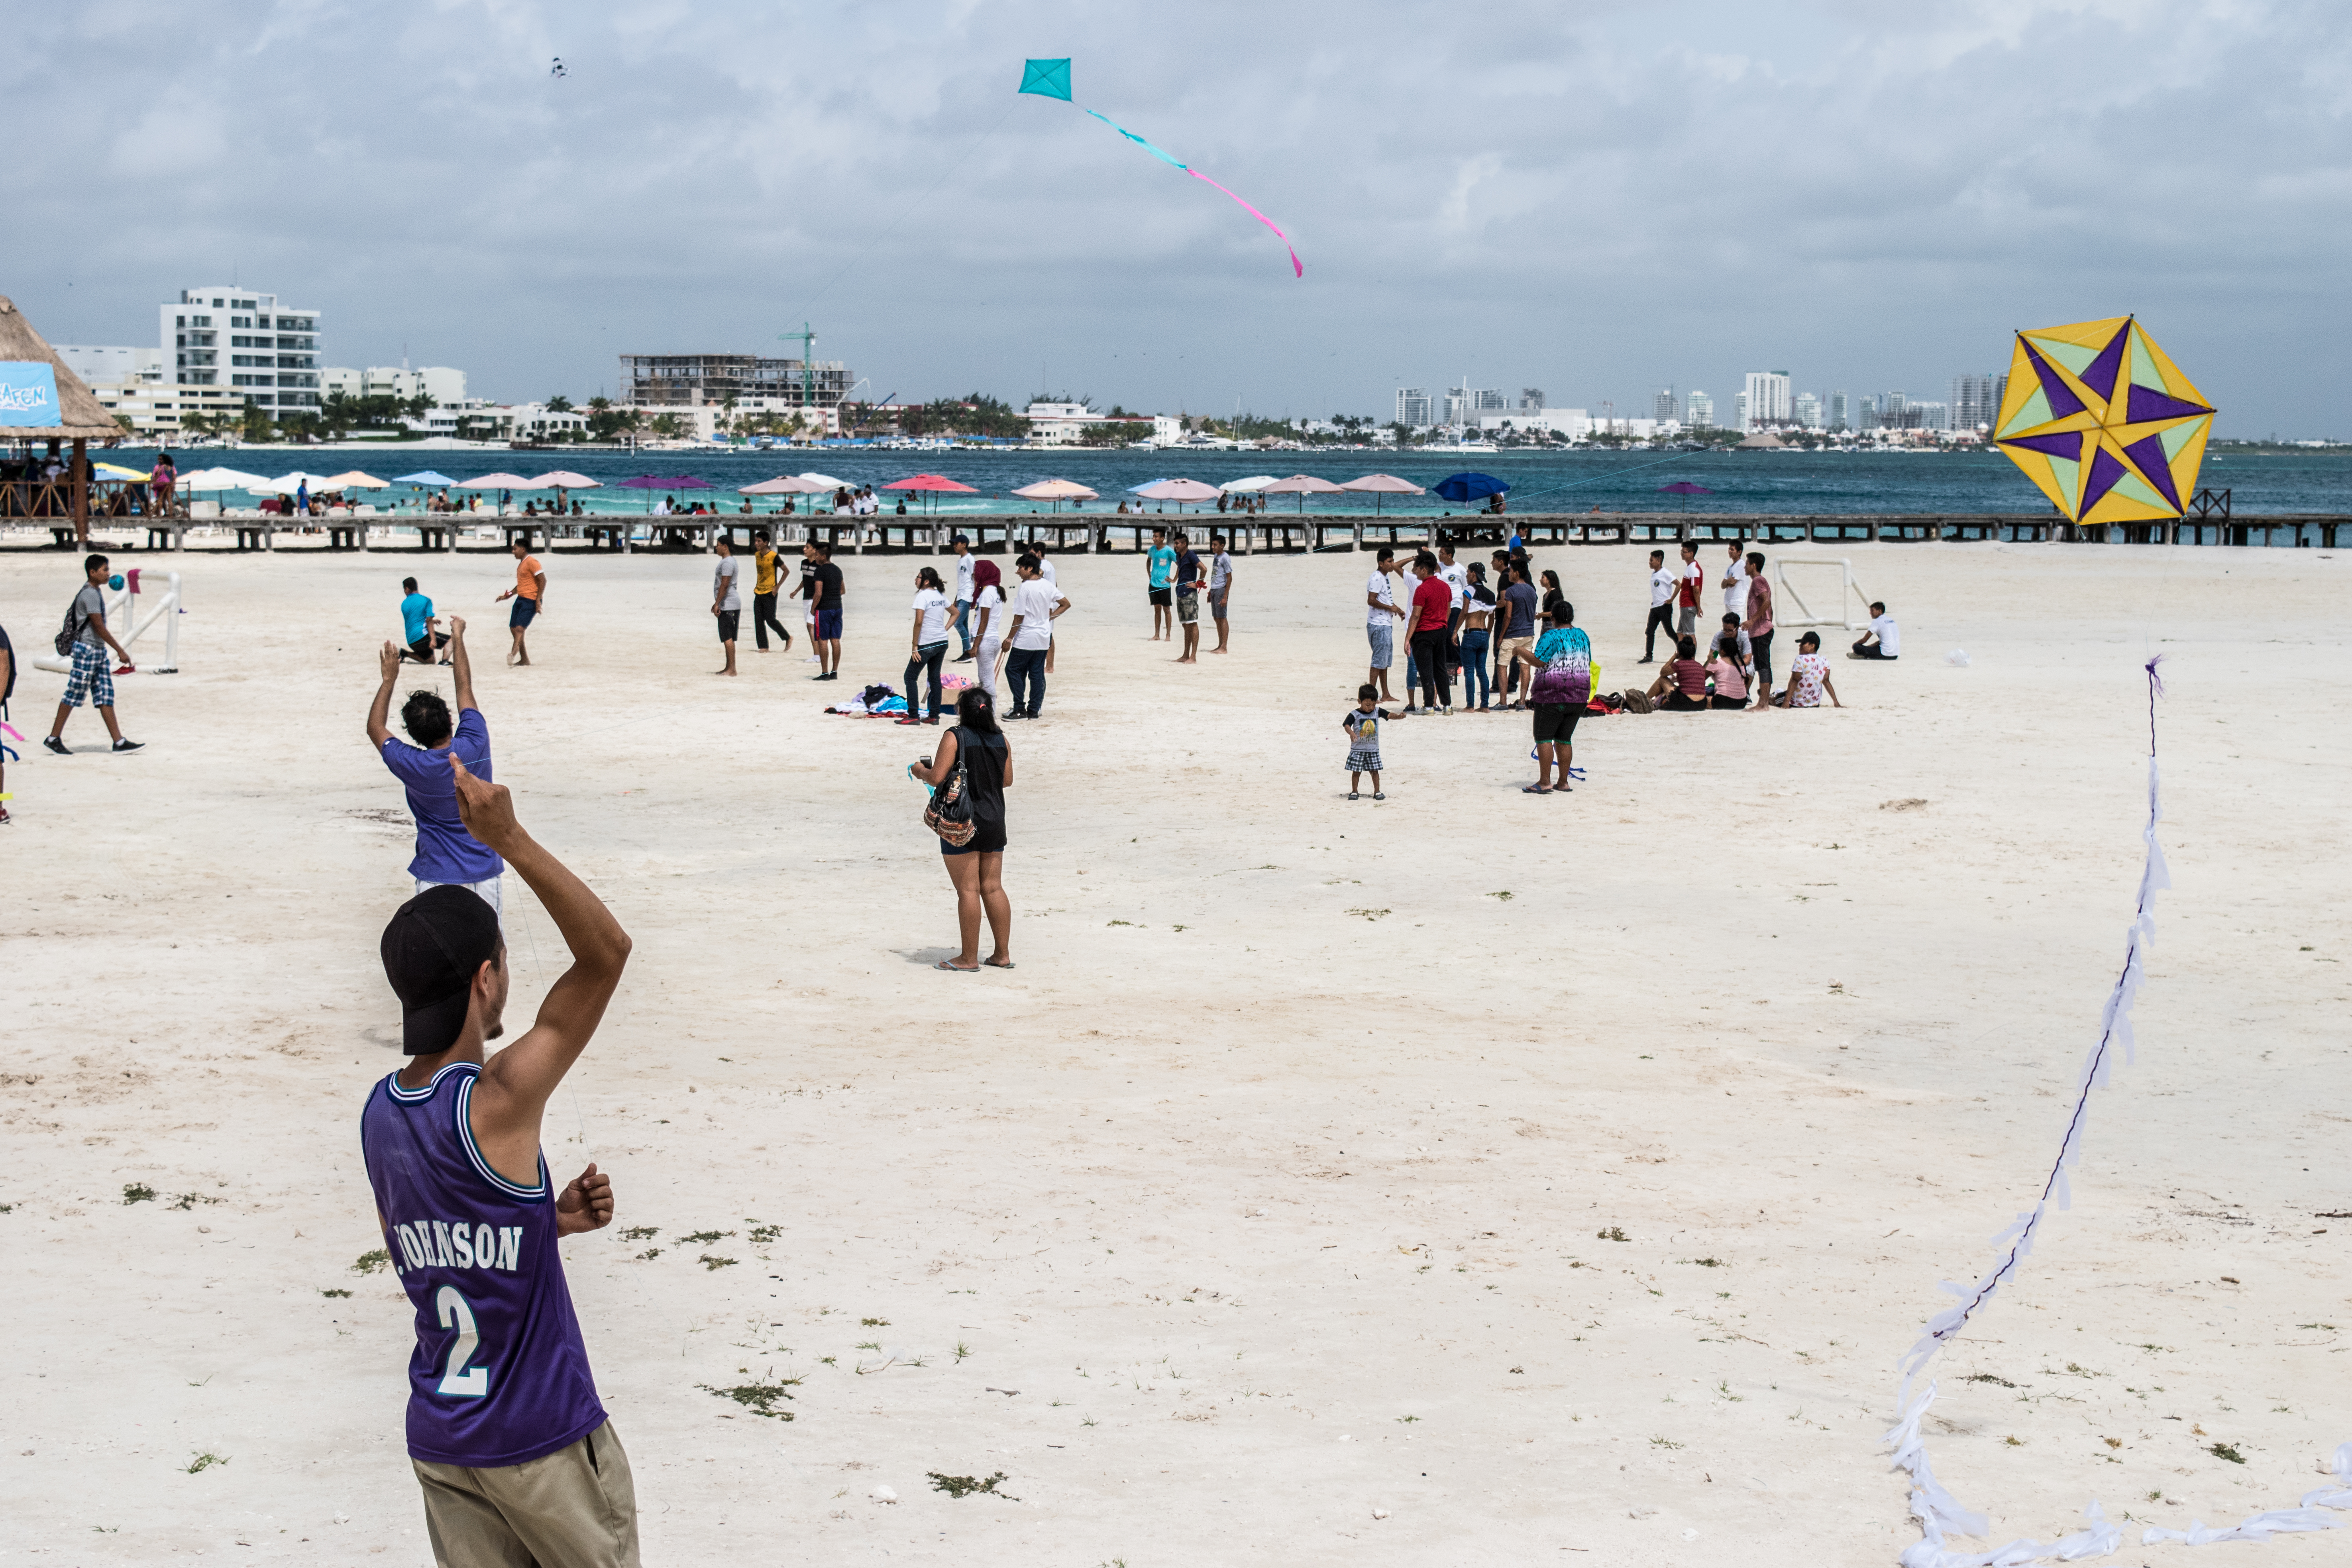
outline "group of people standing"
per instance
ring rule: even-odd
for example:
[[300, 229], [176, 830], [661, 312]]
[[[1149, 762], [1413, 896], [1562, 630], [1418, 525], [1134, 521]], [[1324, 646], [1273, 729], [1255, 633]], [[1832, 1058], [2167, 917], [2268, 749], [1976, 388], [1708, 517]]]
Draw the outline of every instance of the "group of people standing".
[[1204, 564], [1186, 532], [1154, 527], [1147, 557], [1148, 598], [1153, 613], [1152, 640], [1175, 640], [1178, 628], [1181, 628], [1182, 648], [1175, 663], [1197, 663], [1200, 650], [1199, 616], [1202, 593], [1205, 585], [1210, 611], [1218, 631], [1218, 642], [1211, 651], [1221, 655], [1229, 651], [1231, 599], [1236, 573], [1223, 533], [1211, 535], [1209, 558]]

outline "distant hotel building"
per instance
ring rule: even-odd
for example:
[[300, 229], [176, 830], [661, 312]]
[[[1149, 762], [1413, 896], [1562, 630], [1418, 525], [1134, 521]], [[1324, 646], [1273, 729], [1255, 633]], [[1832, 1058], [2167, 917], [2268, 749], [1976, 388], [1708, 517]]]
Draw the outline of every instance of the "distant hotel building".
[[339, 394], [347, 399], [387, 395], [409, 402], [425, 395], [436, 406], [454, 407], [467, 402], [466, 374], [457, 368], [427, 366], [414, 370], [405, 367], [369, 367], [363, 370], [333, 366], [320, 372], [322, 390], [329, 397]]
[[1811, 393], [1798, 394], [1794, 400], [1794, 416], [1796, 423], [1801, 427], [1810, 430], [1819, 429], [1822, 426], [1822, 400], [1818, 395]]
[[1833, 432], [1843, 431], [1850, 429], [1849, 395], [1847, 390], [1840, 389], [1830, 394], [1829, 407], [1829, 429]]
[[1695, 390], [1687, 395], [1685, 425], [1693, 429], [1705, 429], [1714, 426], [1714, 405], [1711, 396], [1701, 390]]
[[1395, 422], [1413, 429], [1424, 428], [1433, 423], [1431, 397], [1425, 388], [1401, 388], [1395, 393]]
[[282, 305], [277, 296], [226, 285], [183, 290], [178, 301], [161, 305], [161, 345], [178, 384], [199, 386], [227, 385], [271, 414], [317, 410], [322, 402], [318, 355], [318, 311]]
[[1661, 422], [1673, 422], [1678, 417], [1678, 403], [1675, 391], [1671, 385], [1658, 390], [1653, 396], [1653, 418]]
[[132, 346], [90, 346], [58, 344], [52, 345], [60, 361], [86, 385], [95, 386], [103, 384], [121, 385], [162, 382], [164, 363], [163, 350]]
[[1790, 375], [1785, 370], [1747, 374], [1742, 411], [1742, 429], [1748, 430], [1787, 426], [1793, 415]]
[[1994, 424], [2006, 390], [2007, 375], [1964, 374], [1954, 377], [1951, 384], [1951, 427], [1957, 431], [1990, 430]]
[[670, 408], [720, 405], [731, 396], [740, 404], [757, 399], [769, 410], [821, 412], [827, 420], [856, 383], [845, 362], [761, 357], [750, 354], [691, 353], [684, 354], [621, 354], [619, 379], [628, 403], [644, 407]]

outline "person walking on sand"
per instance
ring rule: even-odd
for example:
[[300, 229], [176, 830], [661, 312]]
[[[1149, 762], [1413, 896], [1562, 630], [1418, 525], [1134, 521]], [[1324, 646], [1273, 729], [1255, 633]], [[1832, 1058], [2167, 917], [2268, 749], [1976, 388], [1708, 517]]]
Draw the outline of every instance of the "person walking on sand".
[[[437, 654], [448, 645], [449, 636], [438, 630], [439, 617], [436, 615], [432, 600], [419, 591], [417, 579], [411, 577], [403, 579], [404, 598], [400, 602], [404, 644], [404, 659], [428, 665], [436, 663]], [[438, 662], [448, 663], [445, 656]]]
[[1772, 666], [1773, 600], [1770, 585], [1764, 574], [1766, 559], [1761, 552], [1751, 552], [1746, 556], [1747, 576], [1747, 595], [1743, 629], [1748, 635], [1759, 695], [1758, 710], [1771, 707]]
[[110, 573], [108, 557], [94, 552], [85, 558], [85, 583], [75, 595], [58, 636], [71, 638], [67, 649], [71, 664], [68, 683], [56, 711], [52, 728], [43, 743], [46, 750], [59, 756], [71, 754], [61, 735], [72, 710], [88, 700], [96, 708], [111, 738], [113, 752], [135, 752], [145, 744], [125, 739], [116, 718], [113, 684], [106, 652], [110, 647], [121, 658], [123, 674], [136, 669], [127, 650], [115, 637], [106, 622], [103, 593]]
[[525, 539], [519, 537], [510, 542], [509, 552], [517, 563], [516, 586], [499, 595], [497, 603], [511, 598], [516, 601], [509, 617], [511, 645], [507, 661], [509, 666], [525, 667], [530, 665], [526, 644], [526, 631], [544, 607], [546, 576], [537, 558], [530, 554]]
[[1674, 601], [1678, 591], [1678, 579], [1675, 571], [1665, 566], [1664, 550], [1653, 550], [1650, 553], [1650, 607], [1644, 633], [1645, 651], [1641, 663], [1654, 663], [1654, 637], [1661, 629], [1666, 631], [1671, 640], [1674, 635]]
[[714, 597], [712, 610], [725, 658], [724, 667], [714, 674], [730, 677], [737, 675], [736, 651], [740, 617], [740, 563], [733, 554], [731, 539], [723, 532], [713, 542], [717, 558], [714, 573]]
[[814, 563], [812, 604], [814, 613], [814, 640], [822, 669], [814, 679], [822, 681], [838, 679], [843, 626], [843, 573], [832, 561], [832, 546], [828, 542], [813, 540], [805, 548]]
[[976, 630], [974, 643], [977, 676], [980, 687], [996, 698], [999, 689], [1001, 652], [1011, 617], [1008, 601], [1001, 584], [1001, 571], [993, 561], [981, 560], [974, 567]]
[[1349, 737], [1349, 748], [1345, 764], [1349, 773], [1349, 800], [1360, 800], [1361, 775], [1370, 773], [1374, 801], [1385, 801], [1381, 786], [1382, 764], [1381, 748], [1381, 722], [1391, 716], [1381, 710], [1378, 687], [1368, 682], [1359, 688], [1357, 705], [1341, 719], [1340, 727]]
[[387, 769], [402, 782], [415, 826], [415, 849], [408, 868], [418, 893], [441, 884], [466, 888], [498, 910], [501, 906], [500, 879], [504, 868], [498, 856], [475, 838], [462, 823], [450, 765], [453, 756], [486, 783], [493, 780], [490, 740], [474, 694], [462, 617], [452, 616], [449, 638], [457, 714], [454, 725], [448, 702], [430, 688], [414, 689], [402, 707], [401, 720], [413, 746], [394, 738], [389, 727], [391, 703], [403, 663], [390, 642], [380, 653], [381, 682], [367, 716], [366, 733]]
[[1212, 616], [1219, 635], [1219, 640], [1213, 652], [1222, 654], [1227, 652], [1230, 631], [1228, 610], [1234, 574], [1224, 534], [1213, 534], [1212, 538], [1212, 556], [1210, 564], [1209, 601]]
[[407, 1365], [406, 1442], [436, 1559], [442, 1565], [538, 1563], [576, 1568], [636, 1568], [639, 1559], [635, 1500], [628, 1457], [600, 1401], [558, 1252], [558, 1238], [605, 1228], [614, 1215], [611, 1181], [593, 1162], [560, 1189], [551, 1180], [541, 1140], [545, 1105], [595, 1033], [629, 958], [631, 941], [598, 897], [519, 825], [508, 789], [477, 777], [455, 757], [448, 765], [465, 829], [515, 868], [548, 912], [573, 961], [543, 998], [530, 1028], [492, 1057], [486, 1043], [502, 1035], [511, 966], [496, 912], [467, 891], [431, 887], [394, 911], [378, 944], [387, 978], [401, 1005], [404, 1065], [369, 1092], [360, 1129], [363, 1162], [391, 1265], [414, 1310], [415, 1345]]
[[1375, 568], [1368, 576], [1365, 586], [1365, 601], [1368, 612], [1367, 628], [1370, 661], [1367, 679], [1375, 685], [1381, 700], [1394, 701], [1389, 686], [1399, 614], [1391, 580], [1397, 570], [1392, 547], [1379, 547]]
[[[976, 831], [961, 847], [940, 840], [940, 853], [956, 894], [961, 946], [956, 957], [935, 963], [936, 970], [974, 973], [982, 964], [1008, 971], [1016, 967], [1010, 952], [1010, 906], [1000, 878], [1007, 837], [1003, 791], [1013, 784], [1013, 754], [996, 719], [992, 697], [984, 690], [968, 689], [958, 698], [959, 725], [944, 732], [934, 756], [909, 766], [909, 774], [936, 789], [950, 780], [960, 761]], [[993, 942], [993, 952], [983, 961], [978, 954], [979, 930], [984, 914]], [[1024, 578], [1034, 574], [1024, 556]]]
[[1177, 553], [1167, 542], [1167, 531], [1163, 526], [1151, 529], [1151, 544], [1147, 560], [1148, 598], [1152, 610], [1153, 630], [1150, 640], [1173, 640], [1172, 586]]
[[954, 614], [953, 629], [961, 646], [954, 662], [967, 662], [974, 658], [973, 641], [970, 629], [969, 616], [974, 601], [976, 562], [968, 537], [957, 532], [951, 537], [950, 547], [955, 562]]
[[1199, 645], [1199, 585], [1200, 565], [1197, 555], [1191, 550], [1188, 534], [1180, 531], [1173, 536], [1176, 553], [1175, 582], [1178, 618], [1183, 635], [1182, 650], [1175, 663], [1196, 663]]
[[791, 634], [776, 616], [780, 557], [767, 531], [761, 530], [754, 533], [755, 591], [754, 595], [755, 640], [758, 652], [769, 651], [768, 632], [772, 627], [782, 639], [782, 650], [789, 652], [793, 642]]
[[[927, 565], [918, 570], [912, 604], [913, 620], [910, 635], [912, 654], [905, 671], [907, 713], [897, 721], [900, 724], [938, 723], [942, 696], [941, 668], [947, 647], [950, 605], [940, 573]], [[929, 719], [922, 718], [918, 680], [928, 674]]]
[[1070, 607], [1070, 601], [1043, 579], [1041, 564], [1034, 556], [1024, 554], [1015, 564], [1022, 581], [1015, 594], [1006, 636], [1007, 667], [1014, 703], [1008, 718], [1034, 720], [1040, 716], [1046, 683], [1046, 658], [1053, 638], [1052, 623]]

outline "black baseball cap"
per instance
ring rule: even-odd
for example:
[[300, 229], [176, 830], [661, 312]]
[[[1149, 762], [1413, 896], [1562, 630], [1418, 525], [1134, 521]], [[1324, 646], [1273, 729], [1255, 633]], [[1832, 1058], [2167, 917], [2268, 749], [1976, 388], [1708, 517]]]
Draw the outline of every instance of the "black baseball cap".
[[480, 896], [463, 887], [438, 884], [400, 906], [383, 931], [379, 948], [387, 978], [403, 1006], [404, 1050], [410, 1055], [437, 1054], [456, 1043], [467, 1014], [472, 980], [482, 963], [496, 959], [503, 943], [498, 915]]

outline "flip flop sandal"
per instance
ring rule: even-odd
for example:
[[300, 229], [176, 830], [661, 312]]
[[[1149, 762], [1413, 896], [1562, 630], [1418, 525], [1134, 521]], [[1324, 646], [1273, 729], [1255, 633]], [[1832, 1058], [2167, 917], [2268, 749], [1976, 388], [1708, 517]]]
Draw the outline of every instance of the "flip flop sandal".
[[1550, 788], [1538, 785], [1522, 786], [1522, 794], [1540, 795], [1547, 795], [1554, 792]]
[[935, 969], [950, 973], [963, 974], [977, 973], [977, 967], [967, 969], [948, 961], [940, 961], [933, 965]]
[[1000, 963], [991, 960], [982, 960], [982, 963], [985, 966], [1009, 971], [1015, 969], [1017, 965], [1013, 962], [1009, 961]]

